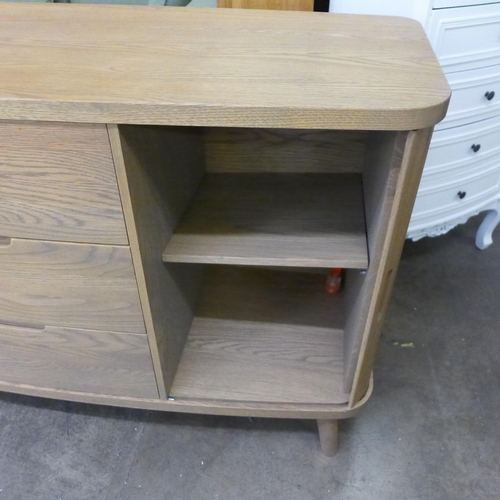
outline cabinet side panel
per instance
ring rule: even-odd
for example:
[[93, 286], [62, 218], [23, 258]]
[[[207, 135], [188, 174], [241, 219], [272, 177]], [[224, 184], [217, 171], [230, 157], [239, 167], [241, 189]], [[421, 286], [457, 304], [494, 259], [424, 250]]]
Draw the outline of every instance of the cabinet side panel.
[[385, 314], [396, 275], [409, 221], [432, 133], [432, 128], [406, 133], [397, 133], [392, 137], [386, 133], [375, 133], [371, 145], [369, 143], [363, 179], [370, 264], [356, 299], [349, 313], [345, 331], [345, 385], [351, 392], [350, 405], [354, 404], [362, 398], [367, 389]]
[[170, 127], [114, 126], [108, 126], [127, 226], [151, 351], [161, 397], [166, 397], [171, 386], [193, 317], [201, 282], [201, 266], [174, 264], [163, 264], [161, 256], [181, 216], [195, 193], [204, 171], [204, 151], [200, 130]]

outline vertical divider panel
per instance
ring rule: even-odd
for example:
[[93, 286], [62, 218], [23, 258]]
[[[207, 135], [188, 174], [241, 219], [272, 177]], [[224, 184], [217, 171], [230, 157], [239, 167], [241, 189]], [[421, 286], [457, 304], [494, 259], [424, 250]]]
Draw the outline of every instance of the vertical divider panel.
[[203, 130], [194, 128], [108, 125], [108, 129], [137, 280], [160, 397], [166, 398], [172, 384], [187, 336], [193, 319], [202, 279], [202, 267], [197, 265], [179, 264], [166, 264], [162, 262], [162, 253], [182, 215], [189, 204], [201, 180], [204, 170]]
[[432, 133], [432, 128], [415, 131], [394, 133], [386, 132], [374, 132], [368, 144], [363, 179], [363, 184], [369, 256], [369, 267], [365, 275], [357, 281], [359, 290], [349, 312], [344, 335], [344, 356], [345, 390], [351, 392], [350, 406], [354, 405], [362, 398], [368, 387], [373, 364], [385, 314], [396, 275], [409, 221]]

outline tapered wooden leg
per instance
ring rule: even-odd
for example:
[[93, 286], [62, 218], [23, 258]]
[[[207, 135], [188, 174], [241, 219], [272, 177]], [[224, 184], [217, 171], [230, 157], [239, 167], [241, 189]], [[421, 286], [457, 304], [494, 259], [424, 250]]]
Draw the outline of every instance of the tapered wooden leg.
[[318, 420], [318, 426], [321, 448], [323, 454], [330, 457], [335, 455], [338, 445], [338, 420]]

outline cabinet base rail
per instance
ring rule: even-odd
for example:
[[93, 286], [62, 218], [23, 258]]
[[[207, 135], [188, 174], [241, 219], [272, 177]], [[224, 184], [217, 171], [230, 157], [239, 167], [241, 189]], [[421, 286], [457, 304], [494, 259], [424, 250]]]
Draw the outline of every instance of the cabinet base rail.
[[23, 384], [16, 384], [0, 381], [0, 392], [13, 393], [30, 396], [92, 404], [97, 404], [120, 407], [159, 411], [170, 411], [183, 413], [270, 418], [290, 418], [313, 419], [318, 420], [318, 427], [322, 452], [327, 456], [334, 456], [337, 446], [337, 420], [353, 417], [357, 412], [369, 399], [373, 391], [373, 375], [370, 380], [369, 388], [361, 401], [353, 407], [346, 405], [308, 404], [251, 403], [224, 401], [185, 399], [157, 399], [135, 398], [60, 390]]

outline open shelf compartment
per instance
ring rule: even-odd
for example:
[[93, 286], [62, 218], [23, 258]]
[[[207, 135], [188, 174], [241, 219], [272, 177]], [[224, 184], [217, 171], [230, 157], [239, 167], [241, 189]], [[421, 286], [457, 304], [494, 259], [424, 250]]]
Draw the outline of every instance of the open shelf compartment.
[[[290, 130], [172, 127], [122, 126], [109, 129], [113, 152], [124, 161], [118, 175], [122, 193], [130, 191], [130, 200], [123, 198], [133, 212], [132, 232], [137, 231], [138, 248], [131, 245], [156, 374], [161, 397], [179, 400], [250, 402], [275, 408], [281, 404], [346, 406], [360, 400], [368, 386], [371, 362], [369, 358], [354, 388], [364, 340], [373, 320], [373, 307], [383, 308], [391, 288], [396, 263], [385, 266], [383, 256], [386, 248], [407, 133], [326, 130]], [[340, 296], [330, 297], [325, 290], [327, 274], [332, 267], [345, 268], [345, 287]], [[378, 314], [375, 327], [379, 328], [383, 311]]]
[[347, 402], [349, 395], [343, 392], [343, 346], [344, 300], [342, 295], [332, 296], [325, 293], [326, 271], [315, 269], [292, 272], [283, 269], [253, 268], [234, 266], [207, 266], [200, 298], [170, 393], [172, 398], [232, 400], [245, 402], [343, 404]]
[[361, 175], [341, 173], [214, 173], [205, 175], [190, 205], [183, 216], [163, 254], [163, 261], [170, 262], [319, 267], [367, 268], [368, 262], [363, 205]]

